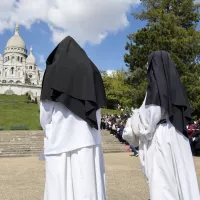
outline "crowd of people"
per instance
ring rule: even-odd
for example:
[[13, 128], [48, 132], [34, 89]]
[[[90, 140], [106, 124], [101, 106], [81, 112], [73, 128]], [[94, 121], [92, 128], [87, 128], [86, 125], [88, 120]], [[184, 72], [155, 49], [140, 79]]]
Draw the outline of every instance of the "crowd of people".
[[191, 147], [192, 152], [194, 156], [200, 156], [200, 120], [197, 120], [199, 121], [195, 121], [192, 125], [191, 123], [187, 128], [188, 135]]
[[[105, 130], [109, 131], [111, 135], [115, 136], [119, 141], [121, 143], [129, 146], [130, 150], [134, 153], [134, 156], [138, 156], [138, 147], [134, 147], [133, 145], [129, 145], [129, 143], [122, 138], [124, 128], [126, 124], [127, 120], [130, 116], [129, 112], [126, 112], [126, 114], [119, 114], [121, 115], [113, 114], [106, 114], [102, 116], [101, 123], [101, 130]], [[192, 152], [194, 156], [200, 156], [200, 120], [196, 121], [193, 121], [195, 122], [187, 127], [187, 131], [190, 142]]]
[[102, 116], [101, 123], [101, 130], [107, 130], [109, 131], [111, 135], [115, 136], [119, 141], [119, 142], [128, 146], [130, 150], [134, 153], [134, 156], [138, 157], [138, 147], [134, 147], [133, 145], [129, 145], [129, 144], [125, 139], [124, 141], [123, 136], [122, 138], [123, 133], [127, 120], [130, 116], [129, 112], [127, 112], [124, 114], [116, 115], [118, 114], [113, 115], [109, 115], [107, 114]]
[[121, 143], [127, 143], [123, 140], [122, 136], [125, 125], [127, 120], [130, 116], [129, 113], [124, 114], [126, 115], [121, 114], [121, 115], [114, 114], [116, 115], [103, 115], [101, 121], [101, 130], [106, 130], [110, 131], [110, 134], [114, 135], [118, 138]]

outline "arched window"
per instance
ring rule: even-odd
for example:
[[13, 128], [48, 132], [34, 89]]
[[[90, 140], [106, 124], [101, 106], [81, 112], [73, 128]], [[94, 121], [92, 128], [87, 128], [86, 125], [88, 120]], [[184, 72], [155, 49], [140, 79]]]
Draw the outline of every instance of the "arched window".
[[20, 57], [18, 55], [17, 60], [20, 61]]
[[6, 83], [6, 80], [2, 80], [2, 83]]
[[21, 56], [21, 61], [22, 63], [23, 59]]
[[8, 55], [7, 59], [9, 60], [10, 58]]
[[12, 67], [11, 69], [11, 73], [13, 76], [14, 72], [14, 67]]
[[32, 69], [32, 66], [30, 66], [29, 69]]

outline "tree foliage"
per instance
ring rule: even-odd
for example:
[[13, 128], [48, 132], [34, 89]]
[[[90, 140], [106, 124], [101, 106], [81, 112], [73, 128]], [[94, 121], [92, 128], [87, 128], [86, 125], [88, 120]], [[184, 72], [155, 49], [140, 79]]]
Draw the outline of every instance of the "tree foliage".
[[117, 104], [119, 103], [120, 104], [124, 107], [128, 106], [129, 107], [133, 105], [133, 88], [128, 82], [128, 73], [126, 72], [123, 69], [115, 72], [111, 75], [104, 74], [102, 77], [103, 77], [104, 84], [106, 92], [107, 100], [107, 107], [110, 108], [117, 108]]
[[199, 4], [194, 4], [194, 0], [141, 0], [144, 8], [140, 14], [133, 14], [136, 19], [148, 21], [147, 22], [146, 26], [137, 32], [129, 35], [129, 41], [126, 45], [126, 49], [129, 53], [125, 54], [124, 58], [127, 66], [128, 66], [131, 73], [131, 82], [134, 88], [135, 94], [134, 102], [138, 107], [141, 104], [145, 94], [146, 86], [146, 81], [145, 77], [146, 73], [146, 64], [148, 59], [148, 55], [154, 51], [159, 50], [165, 50], [169, 52], [176, 65], [183, 84], [185, 87], [192, 107], [196, 116], [200, 116], [200, 69], [199, 61], [200, 57], [200, 32], [196, 30], [197, 23], [199, 22], [200, 16], [198, 12]]

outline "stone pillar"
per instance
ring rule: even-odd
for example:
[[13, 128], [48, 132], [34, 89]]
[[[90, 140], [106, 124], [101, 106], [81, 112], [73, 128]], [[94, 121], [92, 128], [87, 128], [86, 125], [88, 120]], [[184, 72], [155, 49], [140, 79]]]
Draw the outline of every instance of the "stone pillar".
[[23, 70], [22, 75], [22, 81], [23, 79], [22, 83], [25, 83], [26, 75], [26, 63], [25, 58], [23, 58], [22, 63], [22, 70], [23, 68], [22, 72]]

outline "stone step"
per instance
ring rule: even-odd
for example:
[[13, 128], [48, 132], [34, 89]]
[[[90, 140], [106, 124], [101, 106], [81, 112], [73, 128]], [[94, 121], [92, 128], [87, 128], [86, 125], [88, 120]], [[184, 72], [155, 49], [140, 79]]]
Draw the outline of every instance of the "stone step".
[[[31, 151], [26, 151], [23, 150], [19, 151], [7, 151], [0, 153], [0, 157], [2, 157], [6, 155], [13, 155], [17, 156], [21, 157], [20, 156], [25, 154], [26, 155], [30, 154], [33, 155], [37, 155], [39, 156], [42, 151], [43, 150]], [[118, 152], [128, 152], [124, 149], [103, 149], [104, 154], [105, 153]]]
[[[42, 151], [43, 150], [39, 150], [37, 151], [7, 151], [0, 153], [0, 157], [2, 157], [6, 155], [14, 155], [20, 157], [20, 156], [25, 154], [25, 155], [29, 154], [33, 155], [37, 155], [39, 156]], [[104, 154], [105, 153], [118, 152], [128, 152], [124, 149], [103, 149]]]
[[40, 154], [42, 151], [42, 149], [34, 150], [36, 151], [32, 151], [29, 149], [25, 149], [27, 150], [20, 149], [22, 150], [15, 150], [17, 151], [11, 150], [7, 150], [0, 152], [0, 155], [9, 154], [14, 154], [18, 155], [30, 153], [31, 155], [32, 153], [35, 154], [35, 153]]
[[[39, 156], [41, 152], [41, 150], [37, 150], [39, 151], [33, 151], [35, 152], [29, 151], [7, 151], [0, 153], [0, 157], [5, 157], [7, 155], [14, 155], [19, 157], [25, 155], [30, 155], [28, 154], [32, 155]], [[106, 153], [110, 153], [114, 152], [112, 153], [117, 152], [115, 153], [120, 152], [128, 152], [123, 149], [103, 149], [103, 152]]]
[[[35, 142], [42, 141], [44, 140], [43, 136], [42, 138], [39, 138], [32, 140], [25, 138], [17, 138], [19, 139], [13, 138], [6, 138], [0, 139], [1, 144], [2, 143], [9, 142], [18, 142], [18, 143], [22, 142], [20, 143], [25, 142]], [[103, 138], [102, 136], [102, 143], [106, 143], [104, 142], [110, 143], [108, 142], [114, 143], [118, 142], [119, 144], [119, 141], [118, 140], [113, 138], [113, 140], [111, 139]]]
[[43, 139], [42, 141], [30, 142], [2, 142], [0, 143], [0, 147], [5, 146], [9, 146], [22, 145], [20, 146], [25, 145], [30, 145], [28, 146], [32, 145], [30, 146], [39, 145], [43, 145]]
[[[39, 156], [43, 148], [44, 135], [42, 131], [1, 131], [0, 134], [0, 157], [6, 157], [35, 156]], [[103, 152], [106, 153], [126, 152], [125, 145], [120, 143], [116, 137], [112, 135], [105, 131], [102, 131], [102, 142]]]
[[[32, 157], [30, 156], [38, 157], [39, 159], [40, 153], [33, 153], [21, 154], [19, 155], [14, 152], [15, 153], [11, 153], [0, 155], [0, 157], [4, 158], [2, 157]], [[126, 151], [121, 151], [117, 150], [116, 151], [114, 150], [112, 151], [108, 150], [110, 151], [103, 150], [103, 153], [117, 153], [121, 152], [122, 153]]]
[[[43, 147], [39, 148], [34, 148], [30, 147], [32, 148], [8, 148], [0, 149], [0, 154], [3, 154], [5, 152], [22, 152], [20, 151], [35, 152], [42, 151]], [[108, 151], [109, 150], [116, 150], [123, 151], [121, 150], [125, 151], [125, 147], [123, 146], [119, 147], [121, 146], [115, 147], [108, 147], [102, 146], [103, 149]]]

